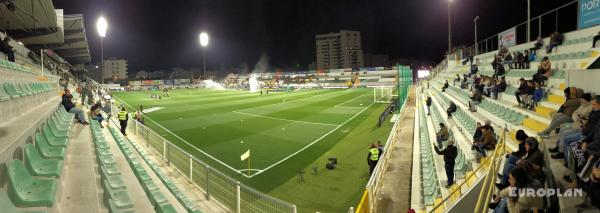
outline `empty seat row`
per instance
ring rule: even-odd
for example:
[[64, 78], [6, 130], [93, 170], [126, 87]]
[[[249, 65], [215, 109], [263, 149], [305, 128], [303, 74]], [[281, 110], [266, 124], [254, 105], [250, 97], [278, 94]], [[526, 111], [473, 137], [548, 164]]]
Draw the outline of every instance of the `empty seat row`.
[[35, 76], [39, 75], [39, 73], [35, 73], [30, 67], [25, 66], [12, 62], [2, 59], [0, 59], [0, 76], [4, 79], [26, 80], [28, 80]]
[[17, 83], [5, 82], [0, 84], [0, 116], [4, 118], [3, 121], [11, 119], [32, 108], [49, 100], [48, 95], [54, 95], [54, 90], [52, 84], [48, 83]]
[[109, 129], [113, 138], [116, 142], [119, 148], [124, 155], [132, 170], [141, 185], [154, 208], [158, 212], [177, 212], [174, 208], [168, 201], [167, 197], [161, 192], [156, 184], [145, 170], [143, 163], [138, 160], [134, 151], [130, 148], [126, 139], [117, 135], [115, 130], [112, 126]]
[[486, 99], [484, 99], [479, 106], [480, 107], [493, 114], [501, 118], [506, 121], [515, 125], [520, 125], [524, 122], [523, 121], [527, 116], [502, 105], [494, 103], [493, 102]]
[[8, 190], [6, 195], [0, 192], [0, 204], [2, 211], [13, 212], [19, 212], [15, 209], [21, 208], [36, 207], [53, 207], [56, 203], [57, 192], [59, 189], [59, 181], [63, 168], [66, 150], [68, 144], [70, 139], [70, 126], [74, 115], [66, 112], [61, 106], [57, 111], [47, 119], [46, 124], [41, 127], [41, 132], [35, 133], [35, 144], [29, 143], [25, 145], [24, 150], [25, 155], [23, 160], [16, 159], [8, 163], [6, 169]]
[[[555, 53], [547, 55], [546, 56], [552, 61], [567, 60], [571, 60], [584, 59], [592, 56], [592, 50], [586, 50], [582, 51], [564, 53]], [[540, 61], [544, 58], [542, 57], [538, 57], [537, 60]]]
[[125, 141], [128, 141], [138, 152], [142, 158], [150, 167], [156, 174], [161, 181], [177, 199], [181, 205], [185, 208], [187, 212], [194, 213], [201, 213], [200, 209], [195, 206], [191, 200], [187, 198], [187, 197], [171, 180], [160, 168], [160, 166], [153, 161], [142, 147], [141, 147], [136, 143], [131, 143], [128, 138], [123, 138], [118, 131], [112, 129], [111, 132], [115, 138], [121, 138]]
[[422, 189], [423, 195], [423, 201], [425, 205], [433, 205], [434, 201], [441, 196], [440, 188], [439, 186], [436, 169], [432, 152], [432, 147], [430, 139], [429, 134], [428, 128], [426, 124], [426, 118], [424, 110], [420, 110], [419, 117], [420, 117], [419, 128], [420, 129], [419, 133], [421, 165]]

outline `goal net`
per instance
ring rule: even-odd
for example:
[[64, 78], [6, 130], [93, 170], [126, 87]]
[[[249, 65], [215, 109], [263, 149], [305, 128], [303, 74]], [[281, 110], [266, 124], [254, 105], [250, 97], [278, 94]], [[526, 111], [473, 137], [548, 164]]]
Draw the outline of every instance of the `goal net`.
[[373, 90], [374, 94], [373, 96], [374, 98], [374, 102], [377, 103], [391, 103], [393, 99], [397, 97], [397, 94], [394, 93], [395, 87], [393, 86], [378, 86], [373, 88], [375, 89]]

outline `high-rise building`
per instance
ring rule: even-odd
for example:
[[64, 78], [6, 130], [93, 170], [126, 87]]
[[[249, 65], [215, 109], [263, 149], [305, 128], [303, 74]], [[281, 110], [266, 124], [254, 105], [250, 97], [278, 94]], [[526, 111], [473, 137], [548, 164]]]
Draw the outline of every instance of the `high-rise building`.
[[317, 68], [320, 69], [356, 68], [364, 66], [360, 32], [356, 31], [342, 30], [340, 32], [334, 33], [320, 34], [316, 35], [316, 54]]
[[105, 59], [102, 67], [104, 70], [103, 75], [102, 75], [104, 79], [107, 79], [117, 81], [122, 80], [126, 80], [127, 78], [128, 71], [127, 60], [121, 59], [112, 58], [110, 59]]

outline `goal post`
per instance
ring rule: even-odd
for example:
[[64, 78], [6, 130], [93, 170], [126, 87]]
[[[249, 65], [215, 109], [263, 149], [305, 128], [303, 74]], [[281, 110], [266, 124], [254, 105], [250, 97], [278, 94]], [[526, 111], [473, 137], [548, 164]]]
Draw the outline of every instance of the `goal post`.
[[377, 87], [373, 87], [373, 99], [374, 103], [392, 103], [392, 100], [397, 97], [396, 93], [394, 93], [395, 87], [393, 86], [375, 86]]

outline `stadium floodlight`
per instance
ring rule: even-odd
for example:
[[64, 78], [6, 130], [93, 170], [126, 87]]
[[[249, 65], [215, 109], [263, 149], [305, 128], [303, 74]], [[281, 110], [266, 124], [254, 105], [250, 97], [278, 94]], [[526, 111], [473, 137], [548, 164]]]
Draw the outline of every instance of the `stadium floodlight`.
[[101, 37], [105, 37], [108, 26], [107, 22], [105, 18], [101, 16], [98, 20], [97, 23], [97, 27], [98, 33]]
[[451, 21], [451, 3], [455, 0], [448, 0], [448, 54], [450, 54], [452, 50], [452, 32]]
[[206, 48], [208, 44], [209, 40], [208, 34], [204, 32], [202, 32], [199, 37], [200, 43], [200, 44], [203, 48], [203, 77], [205, 77], [206, 65]]

